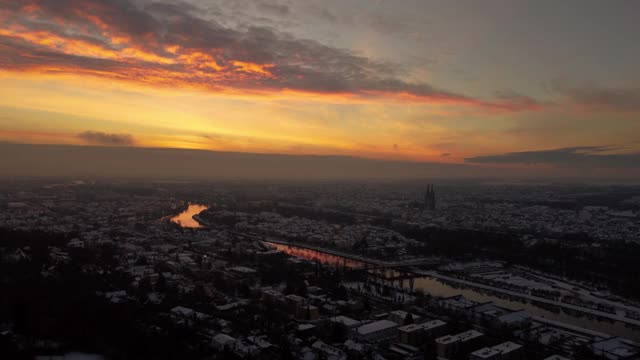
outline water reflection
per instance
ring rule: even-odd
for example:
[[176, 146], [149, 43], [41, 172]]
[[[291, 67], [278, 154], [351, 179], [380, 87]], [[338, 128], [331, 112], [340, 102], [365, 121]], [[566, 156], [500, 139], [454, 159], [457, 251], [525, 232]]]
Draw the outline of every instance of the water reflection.
[[[532, 315], [565, 323], [638, 341], [640, 337], [640, 331], [632, 328], [623, 323], [598, 319], [593, 317], [576, 315], [567, 313], [560, 309], [554, 311], [548, 310], [522, 299], [513, 298], [505, 295], [495, 294], [447, 283], [431, 277], [414, 278], [413, 289], [421, 290], [433, 296], [440, 297], [449, 297], [462, 294], [465, 298], [481, 303], [492, 302], [499, 306], [514, 310], [524, 309]], [[293, 256], [332, 265], [354, 268], [364, 268], [366, 264], [362, 262], [316, 251], [288, 245], [269, 243], [278, 250]], [[410, 286], [408, 281], [395, 283], [406, 288]], [[387, 271], [386, 276], [394, 276], [399, 274], [392, 271]]]
[[208, 206], [197, 204], [189, 204], [187, 209], [179, 214], [171, 218], [170, 221], [178, 224], [185, 228], [202, 228], [203, 226], [194, 219], [193, 220], [193, 216], [198, 214], [207, 209], [208, 209]]
[[365, 268], [364, 263], [359, 261], [349, 259], [339, 256], [324, 253], [313, 250], [281, 244], [268, 243], [273, 246], [278, 250], [283, 252], [289, 255], [313, 261], [318, 261], [323, 264], [327, 264], [344, 267], [353, 268]]

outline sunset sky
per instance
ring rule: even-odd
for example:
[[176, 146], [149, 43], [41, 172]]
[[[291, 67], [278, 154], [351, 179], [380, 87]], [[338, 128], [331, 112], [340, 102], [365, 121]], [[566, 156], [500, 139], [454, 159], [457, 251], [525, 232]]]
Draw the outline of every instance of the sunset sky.
[[382, 0], [273, 1], [217, 0], [0, 0], [0, 141], [9, 143], [182, 148], [254, 153], [340, 155], [398, 161], [438, 162], [481, 166], [520, 167], [541, 166], [579, 169], [603, 167], [619, 174], [640, 169], [640, 1], [539, 0], [533, 1], [503, 0], [472, 1]]

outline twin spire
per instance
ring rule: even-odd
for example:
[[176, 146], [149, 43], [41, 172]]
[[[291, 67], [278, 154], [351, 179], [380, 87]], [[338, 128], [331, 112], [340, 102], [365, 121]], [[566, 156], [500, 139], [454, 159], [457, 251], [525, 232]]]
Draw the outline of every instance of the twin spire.
[[427, 184], [427, 189], [424, 196], [424, 203], [425, 209], [430, 210], [435, 210], [436, 208], [436, 204], [435, 193], [433, 184]]

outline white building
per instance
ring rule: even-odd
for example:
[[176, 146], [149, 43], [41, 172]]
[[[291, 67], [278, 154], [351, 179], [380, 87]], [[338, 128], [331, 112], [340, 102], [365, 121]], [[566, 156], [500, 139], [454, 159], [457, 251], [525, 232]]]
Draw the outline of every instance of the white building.
[[486, 347], [472, 352], [470, 356], [470, 360], [498, 359], [503, 360], [512, 359], [516, 359], [520, 354], [522, 348], [522, 345], [507, 341], [498, 345], [494, 346], [490, 348]]
[[437, 319], [418, 324], [410, 324], [398, 328], [400, 339], [402, 343], [414, 346], [417, 346], [423, 343], [427, 340], [443, 334], [447, 324], [443, 321]]
[[312, 344], [313, 351], [317, 353], [322, 354], [324, 359], [331, 360], [346, 360], [348, 355], [341, 350], [327, 344], [319, 340]]
[[349, 329], [353, 329], [361, 325], [361, 322], [357, 320], [341, 315], [330, 318], [332, 319], [331, 320], [331, 321], [342, 325]]
[[361, 341], [370, 342], [378, 342], [386, 340], [391, 340], [397, 338], [397, 332], [398, 324], [392, 321], [388, 320], [379, 320], [361, 326], [356, 329], [355, 334], [356, 338]]
[[233, 349], [233, 347], [236, 341], [236, 339], [228, 335], [224, 334], [221, 333], [213, 337], [212, 341], [212, 345], [216, 350], [221, 351], [225, 350], [226, 349]]
[[446, 335], [435, 340], [438, 358], [443, 359], [450, 359], [461, 353], [468, 353], [473, 347], [478, 345], [479, 341], [483, 338], [484, 334], [475, 330], [470, 330], [465, 332], [454, 335]]
[[491, 348], [486, 347], [475, 351], [471, 353], [469, 359], [472, 360], [498, 359], [500, 355], [500, 352]]

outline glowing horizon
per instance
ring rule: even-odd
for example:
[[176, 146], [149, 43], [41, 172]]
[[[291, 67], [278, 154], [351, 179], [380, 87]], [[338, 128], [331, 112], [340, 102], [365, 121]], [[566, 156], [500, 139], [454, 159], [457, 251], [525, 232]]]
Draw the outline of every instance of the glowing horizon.
[[[412, 11], [380, 3], [377, 9], [361, 14], [351, 5], [329, 2], [323, 11], [302, 1], [291, 3], [281, 12], [248, 2], [246, 12], [236, 12], [234, 17], [224, 17], [227, 6], [194, 0], [179, 4], [141, 0], [58, 2], [52, 0], [0, 1], [0, 141], [45, 144], [178, 148], [258, 153], [340, 155], [389, 160], [487, 164], [512, 167], [531, 166], [579, 167], [588, 164], [620, 171], [635, 169], [639, 154], [640, 78], [629, 75], [633, 67], [622, 65], [610, 75], [587, 63], [566, 71], [568, 80], [559, 81], [555, 69], [540, 68], [534, 60], [523, 58], [525, 69], [520, 78], [512, 76], [510, 57], [519, 57], [517, 40], [535, 38], [535, 22], [512, 37], [492, 31], [488, 24], [507, 21], [501, 10], [517, 18], [527, 15], [520, 3], [499, 9], [494, 7], [474, 18], [460, 18], [460, 32], [476, 21], [481, 28], [464, 39], [447, 24], [429, 25], [414, 21]], [[548, 14], [562, 14], [562, 20], [549, 26], [583, 31], [574, 39], [549, 39], [548, 49], [540, 49], [539, 58], [550, 57], [563, 45], [579, 46], [580, 36], [616, 36], [581, 24], [565, 9], [544, 4], [536, 10]], [[436, 1], [422, 5], [412, 4], [417, 13], [437, 12], [445, 19], [457, 8]], [[484, 42], [491, 54], [501, 54], [492, 65], [481, 54], [465, 55], [477, 45], [469, 40]], [[465, 65], [464, 71], [479, 80], [461, 81], [454, 67]], [[577, 55], [557, 62], [557, 70], [582, 60]], [[337, 15], [340, 11], [361, 16], [353, 25]], [[640, 58], [640, 51], [628, 53], [621, 49], [628, 64]], [[439, 49], [440, 42], [458, 48], [459, 56]], [[617, 55], [615, 50], [610, 54], [592, 53], [614, 63]], [[444, 59], [415, 64], [413, 60], [428, 56]], [[523, 79], [540, 77], [542, 85], [523, 84]], [[324, 34], [333, 28], [344, 31], [335, 39]], [[428, 42], [429, 30], [443, 38]], [[638, 26], [618, 19], [619, 27]], [[305, 19], [305, 26], [286, 22]], [[611, 42], [623, 45], [626, 39], [619, 37]], [[625, 10], [608, 8], [615, 15]], [[372, 36], [382, 26], [386, 32]], [[594, 7], [587, 15], [599, 15]], [[528, 50], [540, 46], [532, 41]]]

